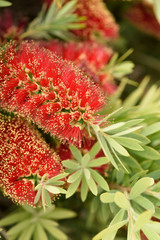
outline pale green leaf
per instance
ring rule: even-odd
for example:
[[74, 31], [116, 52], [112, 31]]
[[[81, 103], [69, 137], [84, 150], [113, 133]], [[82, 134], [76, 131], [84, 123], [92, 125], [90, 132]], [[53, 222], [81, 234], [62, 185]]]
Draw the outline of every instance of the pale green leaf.
[[19, 237], [18, 240], [30, 240], [35, 229], [36, 224], [35, 226], [35, 224], [30, 224], [30, 225], [24, 228]]
[[[53, 177], [45, 182], [47, 184], [53, 184], [56, 183], [57, 180], [62, 179], [69, 175], [68, 173], [63, 173], [58, 175], [54, 177]], [[57, 184], [55, 184], [55, 185], [56, 185]]]
[[19, 233], [26, 227], [31, 224], [31, 220], [30, 219], [26, 219], [28, 220], [25, 220], [17, 224], [11, 228], [9, 230], [7, 233], [9, 236], [13, 235], [17, 233]]
[[91, 176], [89, 179], [86, 179], [87, 184], [89, 188], [94, 195], [97, 195], [98, 192], [96, 183], [95, 182]]
[[93, 178], [101, 188], [107, 191], [109, 191], [109, 187], [107, 181], [95, 170], [91, 169], [90, 172], [91, 170], [91, 174]]
[[107, 228], [103, 230], [94, 237], [93, 240], [99, 240], [105, 237], [107, 237], [108, 234], [112, 232], [116, 231], [120, 228], [124, 226], [128, 221], [129, 220], [123, 220], [125, 221], [120, 221], [120, 222], [108, 227], [109, 228]]
[[124, 156], [129, 156], [129, 154], [127, 150], [116, 141], [112, 138], [108, 136], [105, 136], [106, 140], [107, 140], [109, 145], [115, 149], [115, 151], [116, 151], [120, 154]]
[[115, 193], [104, 193], [100, 195], [100, 200], [104, 203], [109, 203], [114, 202], [114, 199]]
[[97, 138], [105, 155], [109, 161], [113, 164], [113, 165], [118, 171], [118, 167], [113, 157], [112, 156], [112, 155], [108, 147], [107, 143], [102, 135], [98, 134], [97, 133]]
[[134, 201], [144, 208], [148, 210], [151, 210], [153, 214], [155, 212], [155, 208], [153, 203], [151, 201], [144, 197], [140, 195], [141, 196], [136, 196], [138, 197], [134, 198]]
[[68, 189], [66, 194], [66, 198], [68, 198], [72, 196], [76, 191], [79, 186], [81, 180], [81, 176], [80, 178], [78, 178], [75, 182], [71, 183]]
[[40, 183], [40, 187], [39, 187], [34, 200], [34, 204], [38, 203], [39, 199], [40, 200], [42, 188], [42, 185]]
[[90, 171], [88, 170], [90, 169], [84, 168], [83, 172], [84, 170], [84, 175], [87, 181], [90, 179], [91, 175]]
[[70, 145], [70, 147], [69, 147], [72, 153], [76, 160], [78, 160], [80, 162], [82, 159], [82, 155], [79, 149], [78, 151], [78, 148], [74, 147], [76, 146]]
[[48, 240], [47, 234], [46, 233], [44, 229], [40, 223], [39, 222], [36, 226], [33, 237], [34, 240], [38, 240], [43, 239], [44, 240]]
[[13, 213], [9, 215], [8, 216], [1, 219], [0, 221], [0, 225], [1, 227], [6, 226], [13, 224], [14, 224], [20, 220], [20, 218], [22, 222], [23, 220], [28, 218], [30, 215], [29, 213], [23, 211], [22, 213], [22, 211], [20, 212]]
[[158, 0], [153, 0], [154, 2], [154, 9], [156, 17], [159, 23], [160, 23], [160, 1]]
[[46, 218], [58, 220], [70, 218], [72, 218], [76, 216], [76, 213], [73, 211], [63, 208], [56, 208], [53, 210], [44, 217]]
[[130, 199], [134, 199], [142, 193], [148, 188], [154, 184], [154, 180], [153, 179], [148, 177], [143, 177], [145, 178], [142, 178], [135, 183], [131, 190], [129, 195]]
[[43, 226], [46, 230], [47, 231], [54, 237], [59, 240], [67, 240], [67, 238], [68, 238], [66, 234], [65, 234], [60, 230], [51, 224], [47, 223], [46, 225], [46, 222], [42, 221], [41, 222]]
[[98, 153], [101, 149], [101, 147], [98, 141], [93, 145], [93, 146], [89, 152], [90, 158], [91, 159], [93, 159]]
[[68, 179], [67, 180], [68, 183], [73, 183], [74, 182], [82, 176], [82, 171], [83, 173], [82, 169], [79, 169], [79, 170], [70, 175]]
[[83, 203], [85, 200], [86, 200], [88, 192], [88, 186], [85, 178], [84, 175], [82, 179], [81, 190], [81, 199]]
[[79, 168], [79, 165], [76, 161], [72, 160], [65, 160], [63, 161], [62, 162], [63, 166], [69, 169], [75, 170]]
[[139, 143], [141, 143], [137, 140], [132, 138], [126, 137], [114, 137], [115, 140], [120, 144], [127, 148], [139, 151], [143, 151], [143, 149]]
[[157, 132], [160, 131], [160, 122], [157, 122], [153, 124], [148, 126], [143, 129], [142, 133], [144, 136], [148, 136]]
[[140, 228], [141, 230], [143, 226], [148, 222], [149, 222], [149, 221], [151, 218], [153, 214], [153, 212], [149, 210], [148, 210], [144, 212], [139, 215], [134, 225], [134, 228], [135, 232], [140, 230]]
[[0, 7], [8, 7], [12, 5], [12, 3], [8, 1], [2, 0], [0, 0]]
[[114, 198], [114, 202], [115, 202], [117, 206], [123, 209], [128, 210], [130, 209], [130, 204], [128, 200], [125, 195], [121, 192], [117, 191], [115, 194]]
[[149, 228], [145, 226], [142, 228], [142, 230], [148, 239], [149, 240], [160, 240], [160, 235], [159, 235], [151, 229], [147, 229]]
[[138, 130], [143, 127], [141, 126], [135, 126], [137, 127], [130, 128], [121, 132], [115, 134], [112, 136], [123, 136], [129, 134]]
[[97, 158], [93, 160], [92, 160], [89, 162], [88, 167], [98, 167], [108, 163], [110, 161], [105, 157], [99, 157], [101, 158]]
[[133, 153], [140, 157], [142, 157], [144, 159], [159, 160], [160, 160], [160, 153], [151, 147], [147, 146], [143, 146], [144, 151], [134, 151]]

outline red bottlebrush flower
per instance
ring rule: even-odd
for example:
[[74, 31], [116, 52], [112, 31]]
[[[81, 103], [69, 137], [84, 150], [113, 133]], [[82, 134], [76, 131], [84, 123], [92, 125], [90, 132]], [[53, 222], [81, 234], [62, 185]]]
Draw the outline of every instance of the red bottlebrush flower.
[[20, 20], [16, 25], [14, 22], [13, 17], [11, 11], [7, 10], [6, 10], [3, 12], [5, 13], [0, 16], [0, 43], [3, 44], [7, 41], [14, 40], [19, 40], [21, 34], [23, 33], [25, 24], [25, 20]]
[[13, 111], [31, 120], [46, 131], [59, 138], [64, 142], [72, 143], [78, 146], [81, 146], [81, 132], [87, 123], [94, 123], [96, 119], [95, 113], [105, 105], [105, 98], [101, 89], [88, 78], [76, 67], [70, 62], [64, 61], [46, 49], [41, 49], [37, 44], [25, 42], [17, 48], [12, 43], [8, 44], [6, 48], [1, 50], [0, 77], [0, 106], [10, 111]]
[[128, 10], [126, 14], [126, 18], [134, 25], [141, 30], [159, 39], [160, 39], [160, 25], [155, 16], [153, 9], [154, 8], [150, 5], [148, 4], [138, 3], [136, 4], [135, 4]]
[[110, 95], [114, 93], [116, 89], [116, 87], [113, 82], [111, 82], [108, 75], [106, 74], [102, 74], [99, 72], [109, 61], [113, 53], [111, 49], [104, 46], [93, 41], [89, 41], [76, 43], [71, 42], [69, 43], [64, 43], [57, 41], [51, 41], [47, 42], [41, 42], [40, 45], [50, 50], [60, 56], [65, 60], [69, 60], [72, 61], [94, 81], [92, 82], [98, 83], [102, 88], [107, 95]]
[[[35, 185], [40, 181], [41, 178], [45, 173], [49, 179], [50, 178], [62, 173], [62, 166], [58, 155], [57, 155], [50, 150], [48, 146], [40, 137], [37, 131], [25, 121], [20, 118], [14, 117], [7, 117], [1, 114], [0, 115], [0, 144], [1, 148], [0, 159], [0, 186], [4, 192], [4, 194], [10, 197], [14, 201], [20, 204], [24, 204], [26, 203], [29, 205], [34, 206], [34, 201], [37, 191], [34, 190]], [[55, 196], [52, 197], [55, 198]]]
[[86, 26], [85, 28], [79, 30], [75, 30], [74, 33], [84, 39], [91, 39], [93, 38], [95, 33], [97, 33], [103, 37], [108, 39], [117, 38], [118, 36], [118, 26], [115, 22], [115, 21], [113, 17], [106, 7], [102, 0], [78, 0], [77, 7], [75, 13], [79, 15], [80, 16], [86, 16], [87, 19], [83, 22], [87, 25]]

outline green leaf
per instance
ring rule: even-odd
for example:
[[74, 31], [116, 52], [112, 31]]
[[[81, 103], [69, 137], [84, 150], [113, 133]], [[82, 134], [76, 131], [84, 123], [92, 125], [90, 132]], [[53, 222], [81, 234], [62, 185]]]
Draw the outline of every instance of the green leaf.
[[116, 123], [104, 128], [101, 128], [102, 131], [105, 132], [109, 133], [116, 130], [117, 132], [117, 129], [124, 127], [125, 123], [126, 122], [118, 122], [120, 123]]
[[123, 106], [126, 108], [132, 107], [132, 106], [136, 105], [136, 104], [139, 100], [144, 92], [146, 87], [147, 86], [150, 79], [148, 76], [146, 77], [145, 77], [137, 89], [134, 91], [126, 98], [125, 99], [123, 103]]
[[98, 134], [97, 133], [97, 138], [105, 155], [110, 162], [111, 160], [111, 162], [116, 169], [118, 170], [118, 167], [113, 157], [112, 156], [112, 155], [108, 147], [107, 143], [102, 135]]
[[143, 146], [144, 151], [134, 151], [133, 153], [138, 156], [143, 158], [144, 159], [159, 160], [160, 160], [160, 153], [154, 149], [148, 146]]
[[138, 130], [143, 127], [141, 126], [135, 126], [137, 127], [130, 128], [121, 132], [115, 134], [111, 137], [116, 136], [121, 136], [129, 134]]
[[83, 203], [85, 200], [86, 200], [88, 192], [88, 186], [85, 178], [84, 175], [82, 179], [81, 190], [81, 199]]
[[157, 170], [153, 171], [147, 174], [147, 177], [150, 177], [154, 179], [155, 180], [159, 180], [160, 176], [160, 170]]
[[39, 199], [40, 200], [42, 188], [42, 185], [40, 185], [35, 197], [34, 202], [34, 204], [38, 203]]
[[12, 3], [8, 1], [2, 0], [0, 0], [0, 7], [8, 7], [12, 5]]
[[20, 218], [22, 222], [23, 220], [28, 218], [30, 215], [29, 213], [22, 211], [24, 212], [19, 212], [13, 213], [4, 218], [0, 220], [0, 225], [1, 227], [9, 225], [14, 224], [20, 220]]
[[49, 191], [45, 191], [46, 205], [49, 207], [53, 206], [52, 205], [51, 197], [49, 193], [47, 192]]
[[58, 175], [54, 177], [53, 177], [45, 182], [47, 184], [54, 184], [57, 185], [55, 184], [57, 180], [62, 179], [69, 175], [68, 173], [63, 173]]
[[127, 135], [128, 137], [136, 139], [136, 140], [141, 142], [141, 145], [146, 145], [151, 142], [150, 141], [147, 137], [146, 137], [141, 134], [137, 133], [131, 133]]
[[89, 152], [90, 157], [91, 161], [98, 153], [101, 149], [101, 147], [98, 141], [93, 145], [93, 146]]
[[42, 189], [42, 199], [41, 197], [42, 205], [45, 212], [46, 209], [46, 200], [45, 195], [46, 191], [43, 187]]
[[72, 183], [76, 181], [76, 180], [82, 176], [82, 171], [83, 173], [82, 169], [79, 169], [79, 170], [70, 175], [68, 179], [67, 180], [68, 183]]
[[128, 210], [130, 209], [130, 204], [128, 200], [125, 195], [121, 192], [117, 191], [115, 194], [114, 198], [114, 202], [115, 202], [117, 206], [123, 209]]
[[160, 122], [157, 122], [153, 124], [144, 128], [142, 132], [142, 133], [144, 136], [148, 136], [157, 132], [160, 131]]
[[108, 136], [105, 136], [105, 137], [107, 140], [110, 146], [112, 146], [115, 150], [116, 151], [120, 154], [124, 156], [129, 156], [129, 154], [127, 150], [123, 147], [116, 141], [112, 138]]
[[148, 222], [149, 222], [149, 221], [151, 218], [153, 214], [153, 212], [149, 210], [148, 210], [144, 212], [139, 215], [137, 219], [135, 224], [134, 225], [134, 230], [136, 231], [140, 231], [138, 230], [142, 229], [143, 226]]
[[108, 227], [109, 228], [107, 228], [103, 230], [94, 237], [93, 240], [99, 240], [103, 238], [108, 236], [109, 233], [116, 231], [120, 228], [124, 226], [128, 221], [129, 220], [123, 220], [125, 221], [120, 221], [120, 222]]
[[25, 228], [24, 228], [19, 237], [18, 240], [30, 240], [34, 231], [35, 227], [35, 224], [30, 224], [30, 226], [28, 226]]
[[153, 0], [154, 2], [154, 9], [156, 17], [159, 23], [160, 23], [160, 4], [159, 0]]
[[63, 166], [69, 169], [75, 170], [79, 168], [79, 165], [76, 161], [72, 160], [65, 160], [63, 161], [62, 162]]
[[91, 169], [90, 172], [91, 170], [91, 174], [93, 178], [98, 184], [101, 188], [107, 191], [109, 191], [109, 187], [107, 181], [95, 170]]
[[72, 196], [76, 191], [79, 186], [81, 180], [81, 176], [80, 178], [78, 178], [75, 182], [71, 183], [68, 189], [66, 194], [66, 198], [68, 198]]
[[42, 220], [44, 221], [41, 220], [41, 222], [44, 228], [54, 237], [59, 240], [67, 240], [68, 238], [62, 231], [55, 227], [52, 223], [52, 221], [45, 222], [47, 221], [45, 220], [46, 221]]
[[[105, 123], [108, 119], [112, 119], [110, 118], [112, 117], [122, 110], [124, 108], [122, 107], [109, 114], [103, 119], [98, 123], [98, 126], [100, 126], [104, 121]], [[94, 127], [97, 126], [97, 125], [94, 125], [92, 126], [94, 130], [95, 130]], [[96, 132], [97, 131], [95, 131], [95, 132]]]
[[97, 186], [95, 182], [91, 176], [89, 179], [86, 179], [87, 184], [92, 193], [97, 196], [98, 190], [97, 191]]
[[104, 203], [109, 203], [114, 202], [115, 193], [104, 193], [100, 195], [100, 200]]
[[39, 222], [36, 226], [36, 230], [35, 228], [33, 239], [36, 240], [44, 239], [42, 240], [48, 240], [47, 234], [46, 233], [44, 229], [40, 223]]
[[155, 232], [159, 234], [160, 234], [160, 222], [156, 222], [155, 220], [153, 221], [151, 221], [144, 226], [148, 227], [148, 229], [151, 229]]
[[151, 210], [153, 214], [155, 212], [155, 208], [153, 203], [145, 197], [144, 197], [140, 195], [141, 196], [139, 196], [135, 198], [134, 197], [134, 201], [144, 208], [148, 210]]
[[144, 226], [142, 229], [142, 230], [148, 239], [149, 240], [160, 240], [160, 237], [157, 233], [150, 229], [147, 228], [149, 227]]
[[76, 216], [76, 213], [73, 211], [63, 208], [55, 208], [55, 209], [46, 215], [46, 219], [47, 218], [58, 220], [70, 218], [72, 218]]
[[114, 137], [115, 140], [121, 145], [122, 145], [127, 148], [139, 151], [143, 151], [143, 149], [139, 143], [140, 143], [137, 139], [133, 139], [128, 137]]
[[99, 157], [101, 158], [97, 158], [93, 160], [92, 160], [89, 162], [88, 167], [98, 167], [108, 163], [110, 161], [105, 157]]
[[25, 220], [15, 225], [14, 227], [10, 228], [8, 232], [6, 233], [10, 236], [13, 235], [17, 233], [19, 233], [26, 227], [31, 224], [31, 220], [30, 219], [26, 219], [28, 220]]
[[81, 153], [75, 146], [71, 145], [69, 146], [71, 147], [69, 147], [71, 151], [73, 156], [74, 156], [76, 160], [80, 162], [82, 159], [82, 154]]
[[90, 179], [91, 175], [90, 171], [88, 170], [90, 169], [84, 168], [83, 173], [84, 171], [84, 175], [87, 181]]
[[146, 190], [146, 189], [154, 184], [154, 180], [151, 178], [145, 177], [143, 178], [142, 178], [135, 183], [131, 190], [129, 195], [130, 199], [135, 199], [137, 197]]

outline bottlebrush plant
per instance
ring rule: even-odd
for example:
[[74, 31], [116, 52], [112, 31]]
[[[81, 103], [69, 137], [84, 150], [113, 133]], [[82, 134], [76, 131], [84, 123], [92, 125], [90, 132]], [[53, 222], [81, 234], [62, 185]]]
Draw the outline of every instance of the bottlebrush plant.
[[[9, 240], [92, 240], [160, 240], [160, 93], [158, 83], [152, 83], [149, 76], [136, 77], [139, 71], [137, 66], [128, 58], [133, 51], [131, 48], [121, 55], [114, 50], [125, 44], [118, 31], [120, 27], [102, 0], [52, 0], [44, 0], [42, 6], [42, 10], [38, 16], [22, 25], [18, 34], [9, 34], [18, 24], [12, 17], [12, 8], [7, 9], [6, 23], [0, 22], [2, 28], [0, 32], [1, 39], [0, 56], [0, 180], [1, 194], [0, 201], [4, 206], [0, 212], [0, 235], [2, 239]], [[158, 5], [156, 1], [147, 1], [149, 5], [155, 3], [154, 8], [157, 17]], [[10, 6], [9, 2], [0, 0], [0, 6]], [[132, 10], [127, 10], [128, 17], [132, 15]], [[147, 16], [144, 21], [149, 25]], [[112, 7], [108, 0], [107, 6]], [[122, 1], [122, 5], [129, 4]]]

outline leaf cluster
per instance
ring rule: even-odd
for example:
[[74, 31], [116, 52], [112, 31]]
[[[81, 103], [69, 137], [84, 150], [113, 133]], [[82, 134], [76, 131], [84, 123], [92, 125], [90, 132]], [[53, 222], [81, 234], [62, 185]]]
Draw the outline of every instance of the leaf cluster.
[[[109, 223], [108, 227], [103, 230], [94, 237], [93, 240], [114, 240], [118, 230], [123, 227], [127, 225], [127, 240], [141, 240], [140, 233], [141, 229], [145, 234], [149, 240], [160, 239], [159, 233], [160, 225], [158, 221], [160, 218], [159, 200], [160, 196], [159, 192], [160, 188], [160, 184], [158, 183], [154, 185], [154, 180], [148, 177], [144, 177], [137, 181], [130, 189], [122, 188], [119, 190], [113, 190], [109, 192], [104, 193], [100, 195], [100, 200], [106, 205], [107, 203], [108, 209], [106, 213], [108, 216], [112, 213], [114, 216], [113, 220]], [[117, 184], [117, 189], [120, 187]], [[154, 217], [154, 220], [151, 218]]]
[[66, 194], [66, 198], [67, 198], [71, 197], [78, 189], [80, 192], [80, 196], [82, 201], [85, 201], [87, 197], [88, 191], [89, 190], [95, 195], [99, 194], [98, 193], [98, 186], [107, 191], [109, 190], [109, 187], [106, 181], [101, 175], [99, 172], [92, 168], [99, 167], [104, 164], [108, 164], [108, 159], [106, 159], [106, 157], [95, 158], [96, 154], [100, 151], [100, 146], [98, 142], [92, 147], [92, 149], [82, 157], [81, 151], [76, 148], [75, 146], [71, 145], [70, 148], [71, 151], [73, 156], [74, 156], [75, 160], [64, 160], [62, 163], [65, 168], [66, 166], [66, 172], [70, 173], [69, 174], [67, 181], [70, 184], [67, 190]]
[[54, 38], [52, 37], [56, 37], [66, 41], [73, 40], [75, 40], [75, 36], [69, 31], [72, 30], [82, 28], [85, 26], [83, 22], [85, 19], [85, 17], [80, 17], [76, 14], [74, 12], [76, 8], [76, 4], [77, 0], [71, 0], [64, 4], [63, 5], [64, 1], [62, 1], [62, 5], [57, 4], [57, 2], [53, 0], [51, 4], [48, 9], [47, 6], [43, 5], [42, 9], [38, 16], [31, 22], [30, 23], [26, 31], [21, 36], [22, 39], [29, 37], [35, 39], [44, 39], [48, 40]]
[[43, 209], [35, 209], [27, 206], [23, 206], [19, 211], [16, 211], [1, 220], [0, 221], [0, 227], [4, 227], [12, 225], [12, 226], [7, 232], [7, 236], [8, 236], [10, 240], [31, 240], [29, 239], [37, 240], [41, 239], [46, 240], [48, 240], [48, 232], [54, 239], [61, 240], [67, 240], [68, 238], [66, 234], [61, 230], [57, 220], [72, 218], [76, 216], [75, 212], [72, 211], [67, 209], [61, 208], [56, 208], [53, 204], [52, 207], [48, 208], [46, 212], [45, 213]]

